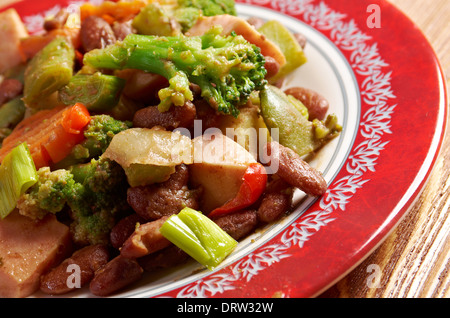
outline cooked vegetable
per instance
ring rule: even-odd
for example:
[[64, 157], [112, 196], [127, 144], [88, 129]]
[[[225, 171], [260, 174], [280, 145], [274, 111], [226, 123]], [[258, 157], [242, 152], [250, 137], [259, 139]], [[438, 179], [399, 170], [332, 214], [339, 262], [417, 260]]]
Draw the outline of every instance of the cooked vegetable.
[[136, 17], [132, 21], [132, 25], [136, 30], [138, 34], [148, 35], [171, 36], [175, 36], [181, 33], [181, 27], [174, 18], [169, 15], [163, 8], [160, 4], [156, 2], [152, 2], [142, 9]]
[[267, 174], [264, 167], [259, 163], [252, 163], [247, 168], [242, 178], [242, 184], [235, 198], [227, 202], [222, 206], [211, 211], [208, 216], [212, 218], [217, 217], [244, 209], [256, 202], [263, 193], [266, 187], [267, 179]]
[[42, 50], [37, 53], [29, 63], [25, 71], [24, 88], [24, 95], [23, 99], [26, 105], [31, 108], [49, 108], [52, 104], [49, 100], [52, 94], [57, 92], [59, 89], [68, 84], [73, 74], [75, 52], [71, 43], [63, 37], [58, 37], [45, 46]]
[[58, 162], [63, 159], [71, 152], [73, 147], [84, 139], [83, 130], [90, 120], [90, 115], [86, 108], [81, 104], [75, 104], [74, 106], [62, 108], [60, 107], [49, 110], [43, 110], [38, 112], [34, 115], [27, 118], [18, 124], [10, 135], [4, 139], [2, 147], [0, 150], [0, 160], [2, 160], [7, 153], [19, 143], [24, 142], [28, 144], [32, 157], [37, 169]]
[[270, 140], [270, 133], [265, 124], [263, 119], [260, 115], [259, 105], [250, 104], [240, 108], [240, 113], [238, 117], [236, 117], [229, 115], [220, 116], [218, 126], [222, 133], [233, 139], [248, 151], [256, 158], [258, 157], [258, 151], [259, 145], [263, 145]]
[[18, 199], [17, 207], [22, 215], [24, 215], [33, 219], [43, 219], [47, 214], [51, 213], [55, 214], [63, 209], [67, 201], [67, 199], [71, 197], [75, 181], [73, 179], [73, 175], [67, 170], [62, 169], [51, 171], [49, 167], [43, 167], [37, 171], [37, 182], [25, 193]]
[[99, 5], [95, 5], [91, 3], [85, 3], [80, 6], [80, 19], [83, 21], [87, 16], [93, 15], [105, 18], [111, 21], [125, 21], [139, 13], [142, 8], [145, 7], [148, 2], [147, 0], [133, 0], [129, 1], [119, 1], [115, 2], [111, 1], [105, 1]]
[[71, 165], [88, 162], [92, 159], [97, 158], [106, 150], [115, 135], [124, 130], [131, 128], [132, 124], [130, 122], [117, 120], [108, 115], [93, 115], [83, 132], [85, 139], [81, 142], [73, 147], [70, 153], [61, 161], [51, 166], [54, 168], [66, 168]]
[[286, 63], [286, 59], [283, 53], [277, 45], [259, 32], [250, 24], [242, 18], [228, 14], [221, 14], [223, 15], [211, 16], [202, 16], [198, 18], [196, 23], [185, 33], [190, 36], [200, 36], [205, 34], [212, 28], [216, 28], [221, 27], [222, 29], [221, 35], [224, 36], [235, 34], [242, 36], [245, 40], [259, 48], [261, 53], [264, 57], [268, 56], [273, 58], [280, 68]]
[[294, 150], [298, 155], [302, 156], [310, 153], [319, 148], [328, 141], [339, 133], [342, 128], [338, 125], [332, 125], [336, 122], [332, 119], [334, 115], [329, 115], [331, 119], [325, 119], [325, 123], [329, 122], [327, 130], [323, 129], [324, 122], [316, 120], [312, 122], [305, 117], [304, 106], [299, 108], [300, 101], [291, 99], [279, 89], [268, 84], [266, 88], [261, 93], [261, 113], [268, 128], [271, 129], [278, 129], [279, 139], [279, 143]]
[[115, 107], [118, 103], [123, 89], [125, 85], [125, 80], [112, 75], [105, 75], [98, 72], [92, 74], [78, 74], [72, 77], [67, 85], [59, 90], [59, 99], [66, 105], [72, 105], [78, 102], [84, 104], [89, 111], [100, 112], [108, 111]]
[[[194, 152], [194, 162], [189, 166], [190, 178], [193, 186], [202, 188], [201, 207], [201, 211], [206, 214], [223, 205], [228, 201], [233, 199], [237, 194], [242, 184], [242, 178], [250, 164], [256, 163], [256, 159], [243, 147], [231, 139], [221, 134], [218, 130], [215, 134], [207, 134], [197, 137], [193, 140]], [[220, 187], [220, 191], [216, 190]]]
[[106, 159], [92, 159], [89, 163], [72, 166], [69, 170], [62, 169], [51, 171], [46, 166], [38, 170], [39, 180], [20, 198], [18, 206], [20, 213], [39, 220], [49, 213], [57, 213], [63, 210], [67, 205], [70, 209], [70, 229], [75, 243], [82, 245], [101, 243], [108, 244], [110, 231], [115, 224], [120, 214], [128, 209], [126, 201], [126, 193], [127, 185], [123, 169], [117, 164]]
[[265, 78], [264, 58], [257, 47], [249, 43], [242, 36], [220, 36], [221, 30], [218, 26], [201, 36], [158, 37], [132, 34], [127, 36], [124, 41], [100, 50], [94, 50], [85, 54], [84, 63], [98, 69], [117, 69], [134, 68], [162, 75], [169, 80], [169, 87], [159, 91], [159, 96], [161, 100], [160, 109], [165, 111], [173, 104], [179, 106], [183, 105], [188, 100], [193, 100], [193, 95], [189, 87], [190, 82], [200, 86], [202, 96], [212, 107], [221, 112], [237, 116], [239, 112], [238, 107], [246, 102], [253, 91], [263, 89], [266, 83]]
[[3, 219], [15, 209], [18, 198], [37, 181], [37, 173], [28, 148], [26, 144], [22, 143], [13, 149], [4, 159], [0, 167], [0, 218]]
[[115, 135], [102, 157], [117, 161], [125, 171], [128, 178], [128, 183], [132, 186], [146, 185], [158, 182], [166, 181], [175, 170], [175, 166], [183, 163], [188, 164], [192, 163], [192, 146], [191, 139], [178, 133], [162, 130], [142, 128], [132, 128]]
[[173, 16], [180, 26], [183, 33], [190, 29], [196, 22], [200, 17], [202, 13], [202, 11], [196, 8], [192, 7], [181, 7], [173, 11]]
[[189, 164], [192, 162], [192, 152], [191, 139], [177, 132], [172, 132], [163, 130], [142, 128], [131, 128], [117, 134], [112, 140], [102, 157], [117, 161], [123, 168], [128, 167], [133, 164], [138, 164], [164, 166], [175, 166], [182, 163]]
[[6, 128], [10, 127], [12, 128], [20, 122], [24, 118], [26, 108], [21, 98], [22, 97], [17, 97], [4, 104], [0, 106], [0, 128]]
[[205, 16], [212, 16], [224, 14], [237, 15], [235, 4], [235, 0], [219, 0], [221, 1], [215, 0], [178, 0], [178, 6], [186, 8], [195, 8], [200, 9]]
[[197, 211], [189, 208], [185, 208], [177, 214], [172, 216], [161, 226], [160, 231], [166, 238], [207, 268], [211, 270], [220, 264], [233, 250], [236, 246], [237, 242], [210, 219]]
[[283, 53], [286, 59], [286, 64], [283, 65], [276, 75], [270, 78], [269, 81], [273, 83], [282, 78], [308, 61], [299, 43], [291, 32], [281, 22], [274, 20], [269, 20], [257, 30], [277, 45]]

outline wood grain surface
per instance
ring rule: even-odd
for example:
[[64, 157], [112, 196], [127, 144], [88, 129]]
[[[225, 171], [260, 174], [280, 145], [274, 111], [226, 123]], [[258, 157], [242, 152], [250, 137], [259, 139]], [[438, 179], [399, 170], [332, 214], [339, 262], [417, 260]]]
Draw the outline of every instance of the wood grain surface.
[[[433, 170], [421, 195], [402, 221], [380, 246], [357, 267], [346, 276], [318, 297], [374, 298], [448, 298], [450, 294], [450, 142], [450, 133], [448, 128], [441, 151]], [[391, 0], [389, 1], [406, 14], [422, 31], [433, 47], [446, 75], [447, 86], [450, 86], [450, 0], [425, 1], [421, 0]], [[379, 275], [379, 281], [375, 280], [375, 274]]]
[[[433, 170], [421, 195], [402, 221], [378, 248], [357, 267], [342, 279], [318, 297], [347, 298], [446, 298], [450, 296], [450, 147], [450, 130], [447, 130], [440, 154]], [[435, 51], [447, 76], [446, 81], [450, 87], [450, 0], [435, 0], [431, 1], [417, 0], [389, 0], [414, 21], [428, 39]], [[0, 0], [0, 7], [12, 3], [22, 0]], [[376, 272], [380, 281], [373, 280]]]

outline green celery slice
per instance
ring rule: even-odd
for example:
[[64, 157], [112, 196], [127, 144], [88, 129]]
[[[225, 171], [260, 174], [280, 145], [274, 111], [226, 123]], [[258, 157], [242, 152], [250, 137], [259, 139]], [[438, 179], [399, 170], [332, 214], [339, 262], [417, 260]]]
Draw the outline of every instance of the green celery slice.
[[36, 183], [38, 179], [37, 172], [28, 147], [26, 143], [22, 143], [11, 151], [4, 159], [0, 167], [0, 218], [4, 218], [13, 211], [16, 206], [18, 198], [27, 191], [29, 187]]
[[161, 227], [160, 230], [161, 234], [174, 244], [184, 251], [200, 263], [203, 264], [208, 261], [210, 257], [206, 249], [202, 245], [200, 241], [192, 230], [176, 215], [172, 215]]
[[171, 216], [163, 225], [160, 230], [163, 236], [176, 245], [204, 266], [211, 270], [217, 266], [233, 251], [237, 244], [235, 240], [224, 231], [213, 221], [206, 216], [199, 212], [190, 208], [185, 208], [176, 215]]

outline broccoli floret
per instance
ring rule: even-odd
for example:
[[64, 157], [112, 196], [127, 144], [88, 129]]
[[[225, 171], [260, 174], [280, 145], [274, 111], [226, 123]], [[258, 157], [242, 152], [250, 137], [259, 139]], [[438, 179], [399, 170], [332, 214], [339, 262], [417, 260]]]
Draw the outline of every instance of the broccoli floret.
[[99, 69], [139, 69], [166, 77], [169, 81], [169, 86], [159, 91], [160, 104], [159, 109], [164, 112], [172, 105], [181, 106], [188, 100], [193, 100], [193, 94], [189, 87], [190, 83], [196, 84], [201, 88], [202, 96], [212, 107], [223, 113], [237, 116], [239, 112], [239, 106], [246, 103], [251, 93], [255, 90], [261, 90], [266, 86], [265, 74], [266, 76], [265, 60], [258, 47], [246, 41], [242, 36], [234, 34], [227, 36], [220, 35], [222, 31], [221, 26], [216, 26], [202, 36], [189, 36], [182, 35], [171, 37], [130, 34], [122, 42], [118, 42], [103, 49], [92, 50], [84, 56], [84, 64]]
[[121, 166], [114, 162], [103, 158], [97, 159], [92, 159], [90, 163], [73, 166], [70, 170], [76, 183], [71, 195], [66, 202], [70, 208], [70, 216], [73, 221], [70, 225], [71, 231], [75, 242], [82, 245], [100, 243], [106, 244], [109, 240], [109, 233], [119, 217], [129, 209], [127, 201], [126, 193], [128, 186], [125, 174]]
[[69, 155], [61, 161], [53, 166], [53, 170], [60, 169], [64, 169], [75, 164], [85, 163], [94, 158], [98, 158], [106, 149], [115, 135], [122, 131], [132, 127], [132, 122], [117, 120], [108, 115], [93, 115], [90, 122], [86, 127], [84, 131], [84, 136], [86, 139], [74, 147]]
[[106, 149], [109, 145], [113, 137], [120, 132], [127, 129], [131, 128], [132, 124], [130, 122], [126, 122], [114, 119], [114, 118], [108, 115], [94, 115], [84, 131], [85, 141], [81, 143], [81, 146], [89, 150], [89, 158], [95, 158], [102, 154]]
[[38, 170], [39, 180], [19, 199], [18, 208], [20, 213], [36, 219], [41, 219], [48, 213], [58, 213], [68, 208], [70, 219], [70, 228], [74, 242], [79, 245], [95, 244], [99, 243], [108, 244], [110, 231], [116, 222], [129, 208], [126, 198], [127, 184], [126, 176], [121, 166], [114, 162], [102, 158], [93, 159], [88, 163], [72, 166], [69, 170], [63, 169], [51, 171], [47, 166]]
[[224, 14], [237, 15], [235, 4], [235, 0], [178, 0], [178, 6], [186, 8], [195, 8], [200, 9], [205, 16], [211, 16]]
[[24, 194], [20, 197], [17, 206], [21, 214], [36, 219], [41, 219], [48, 213], [56, 213], [61, 211], [64, 207], [67, 201], [67, 197], [72, 193], [72, 189], [75, 183], [72, 175], [69, 171], [62, 169], [51, 171], [49, 167], [43, 167], [37, 171], [38, 177], [38, 181]]

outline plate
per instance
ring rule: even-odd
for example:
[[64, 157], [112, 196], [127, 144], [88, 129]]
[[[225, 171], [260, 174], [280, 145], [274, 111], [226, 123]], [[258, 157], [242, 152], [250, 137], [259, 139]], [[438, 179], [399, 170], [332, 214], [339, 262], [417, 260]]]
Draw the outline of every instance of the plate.
[[[180, 298], [227, 297], [314, 297], [332, 285], [355, 267], [379, 245], [401, 220], [420, 193], [430, 173], [440, 149], [447, 118], [447, 100], [445, 82], [441, 68], [432, 48], [418, 28], [401, 12], [388, 2], [377, 0], [353, 0], [349, 1], [329, 0], [247, 0], [237, 2], [238, 14], [243, 17], [257, 16], [266, 20], [279, 20], [292, 31], [304, 34], [308, 41], [305, 52], [309, 61], [290, 76], [284, 86], [307, 86], [323, 94], [331, 103], [330, 112], [335, 112], [344, 128], [341, 134], [323, 149], [311, 164], [324, 173], [329, 186], [325, 195], [319, 198], [306, 197], [298, 191], [295, 197], [297, 207], [294, 212], [276, 224], [269, 225], [241, 242], [236, 250], [214, 271], [205, 270], [194, 262], [153, 275], [146, 275], [144, 279], [115, 297], [175, 297]], [[74, 9], [84, 1], [45, 0], [20, 2], [14, 6], [31, 32], [39, 32], [45, 15], [56, 13], [63, 5]], [[70, 295], [76, 297], [90, 296], [86, 290], [82, 289]]]

